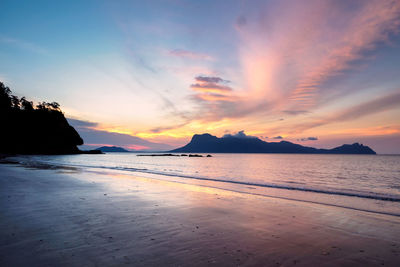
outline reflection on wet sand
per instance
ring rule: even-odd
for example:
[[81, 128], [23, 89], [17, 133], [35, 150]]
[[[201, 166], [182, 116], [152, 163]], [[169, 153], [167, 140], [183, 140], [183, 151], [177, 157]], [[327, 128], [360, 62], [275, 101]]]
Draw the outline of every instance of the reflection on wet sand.
[[53, 169], [38, 169], [34, 171], [9, 165], [0, 165], [2, 176], [0, 180], [0, 197], [2, 205], [1, 237], [4, 241], [0, 249], [2, 264], [9, 266], [21, 266], [29, 264], [40, 265], [51, 265], [62, 262], [65, 266], [78, 265], [160, 265], [173, 266], [190, 264], [196, 266], [211, 265], [300, 265], [304, 266], [327, 265], [352, 265], [361, 263], [366, 266], [376, 263], [395, 266], [400, 256], [400, 222], [397, 217], [355, 211], [351, 210], [228, 191], [207, 186], [178, 183], [171, 181], [89, 170], [73, 173], [61, 173]]

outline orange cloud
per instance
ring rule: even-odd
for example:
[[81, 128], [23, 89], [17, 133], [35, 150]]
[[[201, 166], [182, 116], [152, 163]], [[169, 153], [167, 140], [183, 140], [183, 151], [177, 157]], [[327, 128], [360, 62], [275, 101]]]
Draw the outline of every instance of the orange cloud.
[[232, 90], [232, 88], [225, 86], [215, 84], [211, 84], [205, 83], [206, 84], [195, 83], [197, 84], [193, 84], [190, 86], [193, 90], [203, 92], [207, 92], [225, 94], [229, 94]]
[[337, 136], [341, 135], [358, 136], [376, 136], [391, 135], [400, 134], [400, 126], [377, 126], [375, 127], [359, 128], [343, 129], [332, 131], [328, 134]]
[[233, 102], [237, 99], [236, 98], [232, 96], [219, 94], [215, 93], [201, 93], [203, 94], [198, 94], [194, 96], [197, 99], [207, 101], [212, 101], [210, 102], [216, 101], [220, 101]]

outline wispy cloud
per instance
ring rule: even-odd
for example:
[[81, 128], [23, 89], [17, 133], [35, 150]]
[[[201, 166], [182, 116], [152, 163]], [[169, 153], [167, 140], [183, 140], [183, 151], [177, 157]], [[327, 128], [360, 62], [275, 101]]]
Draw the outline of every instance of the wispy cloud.
[[309, 141], [316, 141], [319, 139], [316, 137], [305, 137], [307, 138], [301, 138], [296, 140], [299, 141], [304, 142]]
[[158, 133], [173, 129], [179, 128], [185, 126], [187, 122], [185, 121], [184, 123], [171, 125], [172, 126], [161, 126], [150, 129], [150, 132], [154, 133]]
[[75, 119], [71, 118], [67, 118], [68, 122], [72, 125], [77, 128], [94, 128], [98, 126], [99, 124], [95, 122], [92, 122], [84, 120]]
[[169, 51], [169, 54], [176, 57], [183, 58], [191, 59], [196, 60], [208, 60], [210, 61], [215, 59], [209, 55], [192, 51], [181, 49], [175, 49]]
[[400, 2], [388, 0], [356, 1], [350, 5], [339, 1], [317, 1], [312, 0], [292, 2], [275, 1], [274, 5], [259, 8], [257, 17], [253, 14], [248, 14], [245, 21], [237, 29], [242, 39], [241, 56], [248, 89], [254, 100], [262, 98], [272, 103], [274, 107], [286, 110], [309, 110], [318, 105], [319, 101], [332, 93], [327, 85], [331, 80], [336, 79], [346, 71], [357, 69], [360, 61], [371, 59], [371, 54], [378, 46], [388, 42], [390, 36], [399, 32], [400, 26]]
[[[286, 131], [293, 133], [300, 133], [306, 130], [325, 125], [337, 122], [350, 121], [358, 119], [363, 117], [381, 112], [390, 110], [395, 108], [399, 108], [400, 98], [400, 91], [399, 91], [378, 98], [373, 100], [367, 101], [363, 103], [359, 104], [338, 112], [326, 117], [312, 120], [299, 124], [295, 125], [291, 125], [290, 127], [285, 126]], [[283, 130], [280, 127], [279, 130]]]
[[306, 105], [311, 104], [316, 95], [317, 91], [324, 82], [334, 77], [351, 68], [353, 63], [357, 60], [366, 58], [365, 52], [375, 49], [378, 44], [382, 42], [386, 42], [391, 34], [399, 32], [400, 20], [400, 3], [397, 1], [366, 1], [365, 5], [361, 6], [355, 16], [350, 18], [346, 16], [347, 26], [344, 32], [340, 31], [340, 39], [337, 33], [337, 29], [330, 27], [330, 32], [339, 38], [335, 40], [330, 39], [329, 42], [322, 42], [327, 53], [319, 61], [319, 63], [312, 67], [309, 72], [298, 81], [296, 88], [292, 92], [290, 99], [294, 100], [303, 101], [302, 105]]

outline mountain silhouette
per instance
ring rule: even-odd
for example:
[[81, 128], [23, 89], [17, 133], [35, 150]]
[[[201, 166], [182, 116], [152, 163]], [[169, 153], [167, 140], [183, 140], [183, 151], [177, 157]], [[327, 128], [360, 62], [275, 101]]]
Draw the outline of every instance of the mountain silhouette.
[[76, 147], [83, 144], [83, 140], [72, 126], [70, 126], [63, 114], [58, 103], [54, 102], [50, 103], [44, 102], [40, 102], [34, 108], [33, 102], [26, 100], [24, 96], [20, 99], [16, 96], [12, 95], [10, 89], [0, 82], [0, 123], [1, 127], [0, 136], [0, 153], [7, 154], [65, 154], [88, 153], [102, 153], [99, 151], [81, 151]]
[[185, 153], [293, 153], [316, 154], [375, 154], [377, 153], [367, 146], [357, 143], [350, 145], [346, 144], [332, 149], [320, 149], [304, 146], [286, 141], [274, 142], [265, 142], [256, 137], [247, 136], [243, 137], [241, 136], [227, 135], [220, 138], [207, 133], [205, 134], [195, 134], [187, 145], [177, 149], [168, 152]]

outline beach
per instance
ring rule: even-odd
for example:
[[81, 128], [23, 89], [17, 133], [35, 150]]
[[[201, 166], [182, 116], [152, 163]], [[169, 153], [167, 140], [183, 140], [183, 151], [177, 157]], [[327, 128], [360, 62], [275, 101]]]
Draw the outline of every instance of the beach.
[[171, 181], [153, 179], [116, 171], [103, 171], [87, 168], [66, 167], [50, 168], [25, 167], [17, 164], [0, 164], [0, 266], [208, 266], [350, 266], [400, 266], [400, 217], [337, 207], [236, 192], [199, 185], [184, 184]]

